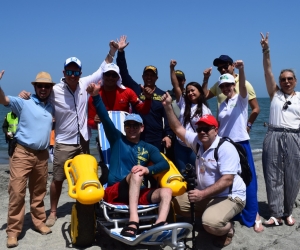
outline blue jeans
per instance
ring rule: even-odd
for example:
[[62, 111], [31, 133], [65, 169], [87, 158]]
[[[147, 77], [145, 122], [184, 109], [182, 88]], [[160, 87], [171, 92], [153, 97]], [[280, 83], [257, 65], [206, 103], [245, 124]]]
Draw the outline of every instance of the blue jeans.
[[185, 169], [186, 164], [189, 163], [195, 166], [196, 155], [191, 148], [181, 145], [178, 141], [177, 139], [175, 142], [174, 150], [175, 156], [175, 164], [178, 170], [182, 173]]

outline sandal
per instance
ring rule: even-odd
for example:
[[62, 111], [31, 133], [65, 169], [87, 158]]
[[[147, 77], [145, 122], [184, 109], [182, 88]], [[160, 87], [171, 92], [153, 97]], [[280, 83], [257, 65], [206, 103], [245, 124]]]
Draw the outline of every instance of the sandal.
[[[255, 224], [253, 228], [256, 233], [260, 233], [264, 231], [264, 226], [263, 228], [262, 223], [261, 219], [259, 220], [255, 220]], [[262, 229], [259, 228], [261, 228], [262, 226]], [[261, 224], [261, 227], [260, 226]]]
[[293, 226], [295, 223], [296, 222], [295, 219], [294, 220], [291, 214], [290, 216], [286, 217], [286, 225], [291, 226]]
[[[263, 224], [265, 227], [269, 227], [282, 226], [283, 224], [282, 220], [280, 219], [282, 218], [278, 219], [274, 217], [270, 217], [270, 218], [269, 220], [264, 222]], [[272, 222], [273, 220], [273, 224]]]
[[165, 221], [161, 222], [160, 222], [156, 224], [152, 224], [151, 229], [166, 225], [168, 223]]
[[233, 224], [230, 231], [226, 234], [222, 236], [215, 236], [215, 238], [213, 240], [213, 244], [217, 247], [222, 248], [228, 246], [230, 243], [231, 245], [232, 239], [235, 233], [235, 228], [234, 230]]
[[[139, 228], [139, 223], [137, 222], [131, 221], [130, 220], [122, 230], [120, 234], [123, 236], [128, 237], [136, 237], [137, 232]], [[131, 227], [129, 226], [131, 225], [135, 225], [136, 227], [137, 228]], [[132, 231], [134, 233], [132, 233], [128, 231]]]

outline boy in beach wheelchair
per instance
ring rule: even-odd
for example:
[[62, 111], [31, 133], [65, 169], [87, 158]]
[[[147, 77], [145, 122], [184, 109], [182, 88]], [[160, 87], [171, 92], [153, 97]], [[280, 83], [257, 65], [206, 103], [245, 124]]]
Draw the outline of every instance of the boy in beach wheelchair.
[[[91, 245], [95, 242], [95, 237], [97, 226], [113, 238], [132, 246], [139, 244], [154, 245], [168, 245], [177, 249], [185, 249], [185, 245], [181, 242], [177, 241], [185, 237], [192, 231], [192, 225], [185, 223], [174, 223], [165, 225], [165, 222], [153, 225], [152, 223], [158, 220], [157, 211], [159, 204], [137, 205], [137, 211], [139, 219], [139, 230], [136, 235], [130, 235], [130, 232], [125, 236], [120, 233], [123, 231], [132, 231], [128, 224], [129, 218], [129, 206], [122, 204], [111, 204], [103, 200], [105, 191], [98, 179], [97, 171], [97, 164], [96, 160], [93, 156], [83, 154], [66, 161], [64, 168], [69, 186], [69, 196], [77, 200], [72, 208], [71, 221], [71, 239], [73, 244], [81, 247], [85, 247]], [[161, 173], [155, 176], [161, 185], [172, 190], [172, 196], [180, 195], [186, 191], [186, 183], [172, 162], [165, 158], [170, 163], [170, 170]]]
[[[136, 114], [130, 114], [125, 117], [119, 114], [123, 112], [112, 111], [110, 117], [99, 95], [100, 84], [91, 84], [87, 89], [88, 93], [93, 97], [93, 103], [101, 122], [99, 132], [99, 139], [102, 149], [103, 155], [107, 155], [105, 163], [109, 164], [108, 184], [105, 190], [104, 199], [100, 204], [103, 215], [98, 216], [97, 220], [99, 227], [108, 233], [111, 237], [130, 245], [142, 244], [159, 245], [167, 244], [178, 249], [184, 249], [184, 244], [176, 241], [187, 236], [191, 230], [192, 225], [185, 223], [177, 223], [166, 225], [166, 220], [169, 210], [172, 196], [184, 193], [186, 189], [186, 185], [183, 180], [182, 176], [178, 173], [174, 176], [167, 177], [167, 183], [174, 181], [178, 181], [182, 184], [177, 186], [174, 193], [169, 187], [151, 188], [147, 188], [147, 177], [162, 179], [164, 174], [169, 171], [170, 165], [166, 159], [162, 156], [157, 148], [145, 142], [140, 140], [140, 135], [144, 128], [143, 122], [140, 116]], [[148, 215], [149, 210], [158, 208], [158, 215]], [[103, 143], [101, 139], [106, 137], [109, 143]], [[140, 234], [138, 229], [149, 229]], [[115, 213], [128, 214], [129, 211], [129, 215], [121, 216]], [[77, 171], [67, 171], [75, 175]], [[118, 112], [116, 116], [112, 115], [114, 112]], [[83, 184], [78, 185], [82, 190]], [[78, 238], [76, 241], [72, 243], [78, 244]], [[95, 187], [100, 185], [92, 183]], [[78, 223], [77, 230], [81, 228]], [[78, 217], [82, 215], [77, 213]], [[121, 131], [117, 128], [121, 127]], [[151, 161], [152, 165], [148, 165]], [[89, 182], [88, 178], [85, 182]], [[76, 234], [80, 235], [80, 231]], [[79, 157], [85, 157], [81, 155]]]

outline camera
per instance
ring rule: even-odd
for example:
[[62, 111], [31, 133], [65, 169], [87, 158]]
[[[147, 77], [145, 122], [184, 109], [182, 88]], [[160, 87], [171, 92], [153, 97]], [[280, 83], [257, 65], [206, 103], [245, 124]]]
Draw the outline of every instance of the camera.
[[187, 163], [189, 164], [186, 164], [185, 169], [182, 174], [185, 179], [187, 183], [187, 191], [193, 190], [195, 188], [196, 184], [196, 174], [195, 167], [191, 164]]

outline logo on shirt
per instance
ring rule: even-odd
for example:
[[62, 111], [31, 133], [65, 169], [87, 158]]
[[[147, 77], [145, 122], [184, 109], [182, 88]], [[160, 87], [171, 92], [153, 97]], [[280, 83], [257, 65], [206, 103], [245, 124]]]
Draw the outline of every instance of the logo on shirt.
[[138, 165], [144, 165], [142, 164], [141, 163], [141, 162], [145, 162], [148, 161], [149, 155], [148, 151], [143, 148], [138, 147], [137, 153]]

